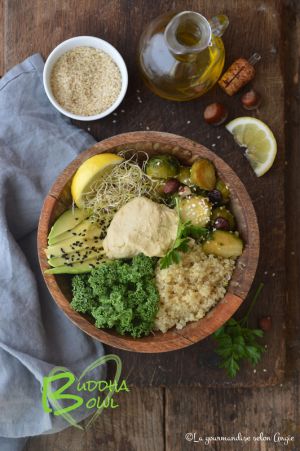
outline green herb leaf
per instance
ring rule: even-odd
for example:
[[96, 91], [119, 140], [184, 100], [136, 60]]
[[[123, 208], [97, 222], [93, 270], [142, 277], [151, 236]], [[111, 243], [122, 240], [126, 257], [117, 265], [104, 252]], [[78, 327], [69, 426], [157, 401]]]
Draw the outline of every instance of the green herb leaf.
[[[252, 309], [255, 303], [252, 301], [249, 309], [244, 318], [239, 321], [232, 318], [214, 333], [213, 336], [217, 342], [218, 345], [215, 351], [221, 358], [220, 368], [221, 367], [225, 369], [229, 377], [235, 377], [240, 368], [239, 362], [244, 359], [255, 365], [260, 361], [262, 354], [265, 350], [257, 341], [257, 338], [261, 338], [264, 332], [260, 329], [253, 329], [244, 326], [248, 321], [249, 313]], [[263, 285], [261, 283], [254, 298], [256, 302]]]
[[198, 240], [208, 237], [209, 230], [203, 227], [199, 227], [194, 225], [189, 221], [183, 222], [180, 215], [179, 206], [179, 201], [176, 197], [176, 208], [178, 216], [178, 225], [176, 237], [174, 242], [171, 248], [167, 253], [160, 261], [160, 268], [164, 269], [168, 267], [174, 263], [179, 264], [181, 257], [179, 252], [187, 253], [190, 249], [189, 244], [189, 237]]
[[189, 221], [184, 223], [183, 236], [187, 236], [192, 238], [196, 240], [202, 240], [207, 238], [209, 233], [209, 231], [207, 228], [194, 225]]

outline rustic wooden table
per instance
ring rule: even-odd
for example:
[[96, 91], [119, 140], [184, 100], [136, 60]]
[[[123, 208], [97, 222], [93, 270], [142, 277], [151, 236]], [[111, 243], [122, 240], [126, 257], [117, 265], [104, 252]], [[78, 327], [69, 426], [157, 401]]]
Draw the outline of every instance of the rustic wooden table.
[[[264, 434], [272, 436], [277, 431], [284, 435], [295, 435], [296, 443], [286, 449], [300, 450], [299, 389], [300, 349], [297, 320], [300, 315], [298, 304], [300, 285], [298, 276], [300, 239], [297, 234], [300, 205], [300, 179], [297, 172], [300, 168], [300, 161], [297, 157], [297, 141], [299, 137], [300, 102], [299, 73], [300, 4], [296, 1], [264, 0], [224, 0], [209, 2], [202, 0], [187, 1], [113, 0], [109, 1], [85, 0], [3, 0], [0, 4], [1, 38], [0, 53], [0, 72], [4, 72], [30, 54], [40, 51], [45, 58], [52, 48], [64, 39], [81, 34], [100, 36], [108, 40], [122, 52], [128, 65], [130, 82], [128, 93], [116, 116], [107, 118], [99, 123], [77, 124], [88, 130], [99, 140], [121, 132], [147, 129], [173, 132], [196, 140], [211, 148], [229, 163], [245, 183], [254, 203], [259, 219], [262, 243], [260, 263], [254, 287], [262, 280], [265, 284], [264, 292], [252, 318], [254, 325], [260, 315], [271, 314], [273, 321], [272, 331], [264, 338], [268, 349], [255, 374], [252, 368], [245, 365], [235, 381], [229, 381], [217, 366], [218, 362], [213, 351], [214, 341], [208, 339], [185, 350], [164, 355], [148, 356], [119, 352], [124, 364], [123, 374], [131, 385], [130, 394], [118, 395], [120, 408], [103, 413], [92, 428], [85, 433], [71, 428], [59, 434], [29, 439], [27, 450], [91, 450], [175, 450], [207, 449], [204, 444], [187, 442], [184, 437], [186, 432], [196, 432], [202, 435]], [[143, 85], [136, 70], [135, 51], [138, 38], [145, 25], [158, 14], [175, 8], [199, 10], [208, 17], [221, 12], [228, 14], [231, 25], [224, 37], [228, 63], [240, 56], [248, 57], [256, 51], [263, 55], [254, 84], [263, 94], [264, 101], [257, 116], [268, 122], [275, 132], [279, 147], [278, 159], [269, 174], [257, 181], [239, 151], [223, 128], [211, 129], [201, 121], [203, 107], [212, 100], [225, 101], [230, 108], [232, 117], [244, 114], [237, 99], [229, 99], [216, 88], [202, 99], [185, 104], [164, 101], [150, 93]], [[242, 449], [274, 450], [275, 444], [262, 443], [246, 445]], [[238, 449], [236, 444], [214, 444], [211, 449]]]

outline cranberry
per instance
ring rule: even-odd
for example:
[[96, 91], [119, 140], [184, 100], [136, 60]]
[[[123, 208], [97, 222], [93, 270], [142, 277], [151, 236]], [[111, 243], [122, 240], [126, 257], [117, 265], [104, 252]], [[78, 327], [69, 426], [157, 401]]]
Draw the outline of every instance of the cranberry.
[[219, 217], [215, 219], [213, 226], [217, 229], [229, 231], [230, 229], [230, 225], [227, 219], [226, 219], [222, 217]]
[[208, 195], [209, 200], [215, 205], [217, 205], [221, 203], [222, 201], [222, 195], [220, 191], [216, 189], [215, 190], [209, 191], [207, 195]]
[[166, 194], [172, 194], [178, 191], [179, 186], [180, 188], [180, 182], [176, 179], [172, 178], [168, 180], [167, 180], [163, 188], [163, 192]]

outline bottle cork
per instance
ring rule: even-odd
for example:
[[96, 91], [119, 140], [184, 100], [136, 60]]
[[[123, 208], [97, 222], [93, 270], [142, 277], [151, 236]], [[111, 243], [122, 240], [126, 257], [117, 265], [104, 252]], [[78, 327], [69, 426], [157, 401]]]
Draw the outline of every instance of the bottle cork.
[[230, 96], [232, 96], [253, 79], [255, 75], [255, 70], [254, 66], [261, 58], [260, 54], [254, 53], [248, 61], [244, 58], [239, 58], [231, 65], [218, 82], [219, 86]]

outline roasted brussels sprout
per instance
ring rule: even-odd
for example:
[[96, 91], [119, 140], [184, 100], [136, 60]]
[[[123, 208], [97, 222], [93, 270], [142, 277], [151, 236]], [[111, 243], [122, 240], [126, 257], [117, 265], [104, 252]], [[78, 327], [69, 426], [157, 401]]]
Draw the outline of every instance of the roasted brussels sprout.
[[180, 166], [178, 160], [174, 157], [170, 155], [158, 155], [149, 159], [147, 163], [145, 171], [147, 175], [153, 178], [162, 179], [167, 179], [178, 175]]
[[191, 168], [191, 179], [192, 183], [196, 185], [202, 189], [210, 191], [214, 189], [216, 184], [216, 175], [215, 168], [212, 162], [206, 159], [197, 159], [193, 164]]
[[191, 178], [191, 171], [190, 167], [186, 167], [182, 166], [181, 165], [179, 173], [177, 177], [177, 178], [181, 183], [185, 185], [190, 186], [192, 185]]
[[229, 201], [230, 195], [230, 191], [228, 186], [220, 179], [218, 179], [216, 185], [216, 189], [219, 190], [222, 196], [223, 200], [226, 204], [227, 201]]
[[229, 226], [229, 230], [233, 230], [235, 227], [235, 220], [233, 215], [232, 214], [226, 207], [223, 206], [216, 208], [212, 211], [211, 220], [214, 227], [216, 221], [218, 218], [222, 218], [226, 220], [227, 221]]
[[211, 214], [211, 205], [208, 199], [202, 196], [191, 196], [189, 197], [185, 197], [181, 199], [179, 204], [181, 217], [182, 217], [183, 221], [191, 221], [192, 224], [203, 227], [209, 223]]

